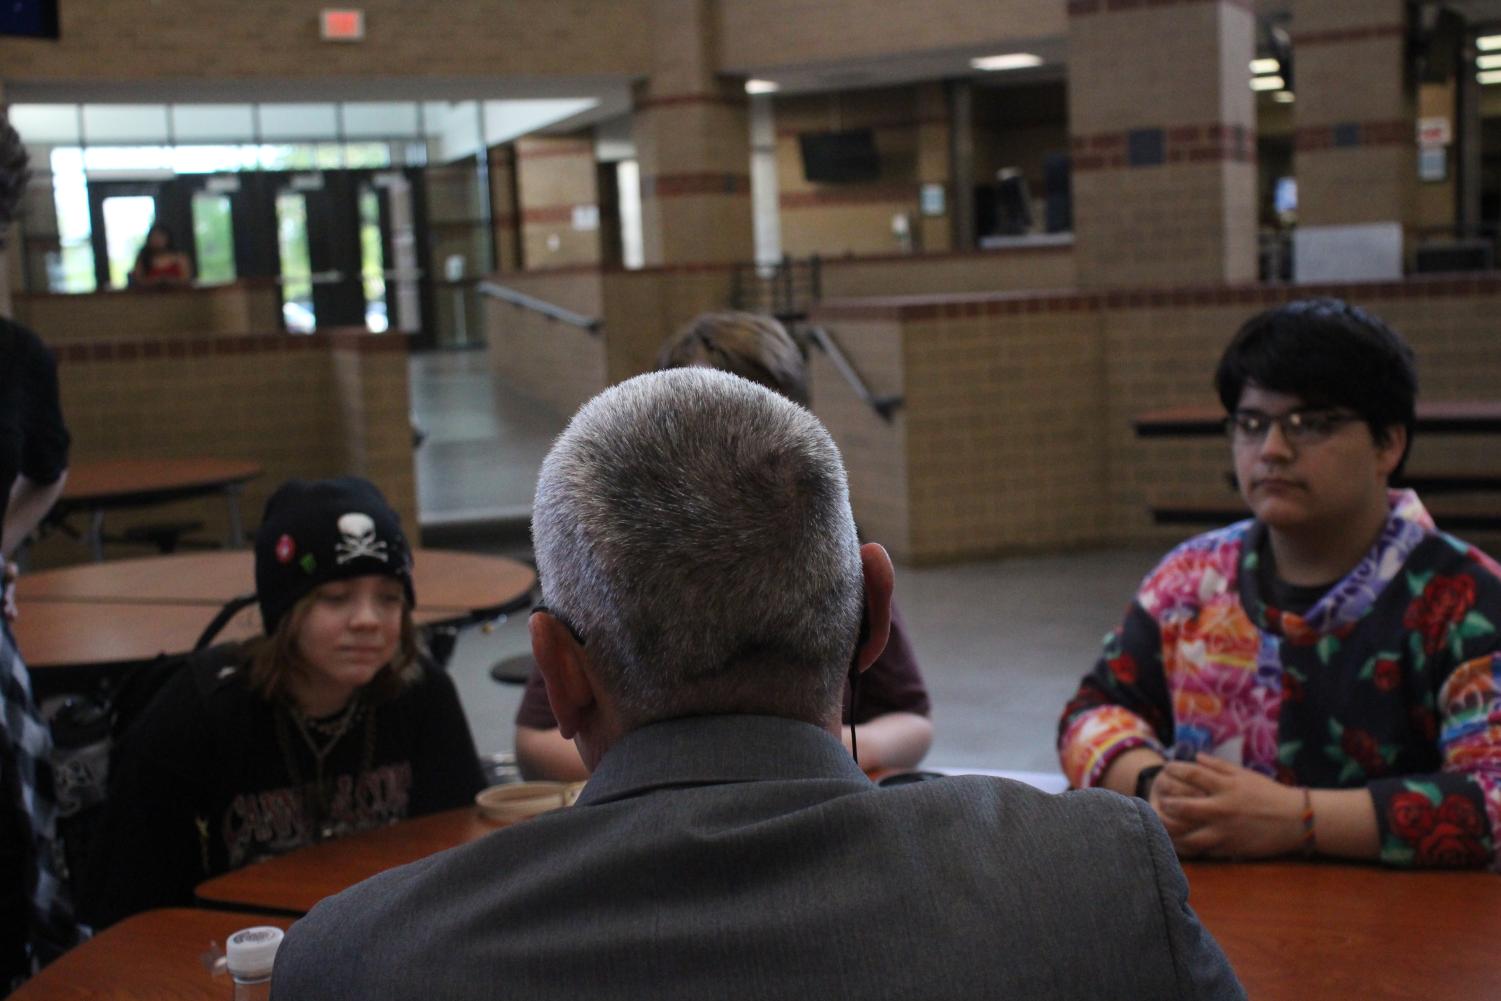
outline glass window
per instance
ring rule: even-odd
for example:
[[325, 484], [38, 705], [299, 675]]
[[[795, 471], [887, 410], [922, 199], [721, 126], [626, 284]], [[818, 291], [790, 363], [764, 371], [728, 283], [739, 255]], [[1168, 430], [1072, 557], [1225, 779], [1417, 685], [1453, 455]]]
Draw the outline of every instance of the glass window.
[[193, 228], [197, 260], [198, 282], [209, 284], [231, 283], [237, 277], [233, 235], [231, 200], [228, 195], [200, 192], [194, 195], [192, 201]]
[[125, 288], [137, 257], [155, 218], [156, 209], [155, 198], [149, 195], [114, 196], [104, 199], [102, 207], [109, 264], [110, 287]]
[[384, 249], [381, 236], [379, 195], [372, 187], [361, 187], [359, 203], [362, 281], [366, 305], [365, 313], [367, 328], [375, 332], [383, 332], [390, 328], [386, 295]]
[[312, 297], [311, 268], [308, 242], [306, 200], [302, 193], [282, 192], [276, 198], [277, 231], [280, 256], [284, 323], [289, 331], [305, 333], [311, 332], [317, 327]]

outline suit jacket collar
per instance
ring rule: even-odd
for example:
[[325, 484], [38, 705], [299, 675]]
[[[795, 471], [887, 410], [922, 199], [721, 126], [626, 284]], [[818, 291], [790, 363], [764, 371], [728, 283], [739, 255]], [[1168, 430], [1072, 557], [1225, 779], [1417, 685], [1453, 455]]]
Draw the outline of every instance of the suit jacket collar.
[[836, 779], [869, 786], [870, 782], [840, 742], [826, 731], [807, 723], [777, 717], [746, 715], [725, 715], [681, 718], [654, 723], [628, 733], [608, 751], [578, 799], [578, 805], [599, 804], [631, 797], [660, 788], [790, 779]]

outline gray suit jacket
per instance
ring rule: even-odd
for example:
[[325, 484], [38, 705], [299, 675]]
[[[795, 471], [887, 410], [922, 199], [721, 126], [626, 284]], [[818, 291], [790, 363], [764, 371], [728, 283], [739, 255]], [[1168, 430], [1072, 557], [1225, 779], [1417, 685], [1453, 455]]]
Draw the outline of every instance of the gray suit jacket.
[[769, 717], [725, 716], [674, 720], [633, 731], [608, 753], [577, 804], [374, 878], [322, 902], [291, 929], [276, 960], [274, 1001], [369, 1001], [374, 998], [661, 999], [785, 999], [789, 1001], [1021, 998], [1243, 998], [1229, 963], [1186, 904], [1187, 886], [1166, 834], [1144, 803], [1099, 790], [1052, 796], [1000, 778], [959, 777], [882, 789], [871, 783], [832, 736], [809, 725]]

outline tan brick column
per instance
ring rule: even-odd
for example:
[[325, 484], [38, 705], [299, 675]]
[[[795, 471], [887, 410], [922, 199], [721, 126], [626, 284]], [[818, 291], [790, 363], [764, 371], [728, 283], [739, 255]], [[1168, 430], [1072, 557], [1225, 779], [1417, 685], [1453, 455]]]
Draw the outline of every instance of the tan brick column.
[[489, 149], [489, 171], [492, 227], [496, 251], [495, 264], [496, 271], [513, 271], [523, 268], [521, 245], [521, 210], [519, 202], [516, 151], [514, 144], [506, 144]]
[[649, 0], [652, 74], [636, 88], [633, 133], [641, 175], [644, 258], [647, 265], [751, 261], [754, 247], [749, 175], [750, 166], [748, 105], [742, 81], [717, 77], [717, 20], [710, 0]]
[[599, 264], [601, 257], [600, 234], [598, 223], [598, 182], [592, 137], [586, 133], [563, 137], [537, 136], [518, 139], [515, 148], [523, 266], [527, 271], [552, 267]]
[[1069, 90], [1076, 254], [1080, 285], [1091, 287], [1236, 283], [1257, 277], [1254, 105], [1249, 85], [1249, 62], [1254, 53], [1254, 17], [1252, 0], [1071, 0], [1069, 7]]
[[[918, 245], [923, 252], [942, 252], [954, 249], [954, 220], [956, 209], [962, 202], [959, 196], [953, 153], [953, 135], [957, 129], [971, 130], [972, 126], [968, 120], [958, 124], [952, 120], [947, 96], [941, 83], [934, 82], [919, 85], [917, 97], [917, 172], [919, 185], [937, 184], [945, 190], [944, 214], [930, 217], [919, 206], [918, 223]], [[969, 190], [973, 188], [973, 181], [965, 178]]]
[[1335, 226], [1385, 222], [1411, 223], [1416, 194], [1415, 97], [1406, 69], [1407, 21], [1405, 0], [1294, 0], [1292, 29], [1296, 96], [1295, 167], [1299, 190], [1298, 227]]

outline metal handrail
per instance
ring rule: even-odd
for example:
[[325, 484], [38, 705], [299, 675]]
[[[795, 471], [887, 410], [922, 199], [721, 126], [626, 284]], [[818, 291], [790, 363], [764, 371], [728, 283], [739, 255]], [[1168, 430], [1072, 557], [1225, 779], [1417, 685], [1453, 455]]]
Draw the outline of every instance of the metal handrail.
[[862, 401], [872, 408], [884, 421], [891, 422], [894, 413], [904, 405], [904, 398], [899, 395], [877, 395], [872, 393], [862, 378], [846, 357], [831, 334], [822, 327], [811, 326], [806, 330], [809, 337], [824, 353]]
[[588, 317], [511, 288], [488, 281], [482, 281], [477, 286], [477, 290], [480, 294], [506, 302], [512, 305], [539, 313], [550, 319], [583, 329], [597, 336], [602, 329], [602, 319], [598, 317]]

